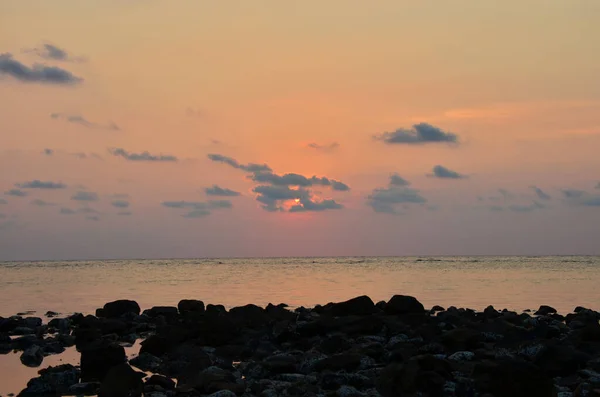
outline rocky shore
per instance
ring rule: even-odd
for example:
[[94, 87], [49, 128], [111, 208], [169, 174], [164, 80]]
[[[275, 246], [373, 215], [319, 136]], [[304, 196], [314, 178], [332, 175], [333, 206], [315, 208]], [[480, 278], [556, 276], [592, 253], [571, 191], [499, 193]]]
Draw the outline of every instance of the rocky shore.
[[[200, 300], [183, 300], [175, 307], [154, 307], [143, 311], [135, 301], [121, 300], [108, 303], [91, 315], [76, 314], [66, 317], [47, 312], [50, 319], [45, 325], [41, 318], [17, 316], [0, 319], [0, 354], [18, 351], [23, 365], [41, 368], [47, 355], [60, 353], [73, 345], [80, 354], [80, 366], [68, 364], [40, 369], [38, 377], [31, 379], [18, 396], [97, 395], [101, 397], [149, 396], [153, 397], [192, 396], [232, 397], [319, 396], [358, 397], [362, 396], [535, 397], [569, 397], [600, 396], [600, 313], [581, 307], [566, 315], [558, 314], [552, 307], [542, 306], [534, 313], [520, 313], [488, 307], [482, 312], [454, 307], [426, 309], [415, 297], [396, 295], [387, 302], [374, 303], [368, 296], [362, 296], [343, 302], [290, 310], [284, 304], [261, 307], [252, 304], [227, 310], [221, 305], [206, 305]], [[124, 346], [130, 346], [142, 339], [139, 354], [128, 360]]]

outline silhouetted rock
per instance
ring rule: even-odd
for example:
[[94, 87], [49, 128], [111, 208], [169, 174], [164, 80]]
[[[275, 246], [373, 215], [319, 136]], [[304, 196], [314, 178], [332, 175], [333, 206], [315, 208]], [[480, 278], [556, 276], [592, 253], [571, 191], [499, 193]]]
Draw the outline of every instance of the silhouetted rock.
[[477, 364], [474, 369], [473, 374], [478, 391], [482, 393], [490, 393], [495, 396], [530, 397], [547, 397], [556, 395], [553, 379], [536, 366], [530, 363], [519, 360], [504, 359], [494, 362], [488, 361]]
[[538, 315], [546, 315], [553, 314], [557, 312], [557, 310], [550, 306], [545, 305], [541, 305], [538, 310], [533, 314]]
[[101, 340], [88, 346], [81, 351], [81, 376], [83, 381], [92, 381], [97, 380], [102, 381], [111, 368], [122, 363], [126, 362], [126, 357], [124, 348], [117, 344], [110, 342]]
[[118, 300], [112, 302], [106, 303], [103, 308], [102, 316], [109, 318], [116, 318], [120, 317], [125, 314], [129, 313], [140, 314], [141, 309], [137, 302], [129, 300]]
[[34, 397], [54, 395], [60, 395], [67, 394], [72, 386], [78, 383], [80, 374], [79, 370], [69, 364], [64, 364], [59, 366], [46, 368], [39, 371], [40, 376], [32, 379], [27, 383], [27, 387], [17, 396], [28, 397]]
[[162, 316], [169, 318], [177, 317], [178, 313], [178, 308], [169, 306], [155, 306], [150, 309], [144, 310], [144, 314], [151, 318]]
[[149, 385], [158, 386], [165, 390], [171, 390], [175, 388], [176, 382], [171, 379], [167, 377], [159, 375], [152, 375], [146, 380], [145, 385]]
[[205, 306], [203, 302], [199, 300], [191, 300], [183, 299], [185, 300], [181, 300], [178, 304], [178, 309], [181, 314], [187, 313], [190, 312], [199, 313], [203, 313], [205, 310]]
[[44, 356], [42, 348], [36, 345], [33, 345], [25, 350], [20, 356], [20, 360], [23, 365], [30, 367], [36, 367], [40, 366], [43, 360]]
[[387, 303], [384, 310], [388, 314], [405, 314], [416, 313], [420, 314], [425, 311], [424, 306], [415, 298], [411, 296], [399, 295], [394, 295]]
[[374, 302], [367, 296], [360, 296], [343, 302], [335, 303], [328, 307], [325, 311], [325, 313], [335, 316], [364, 315], [373, 314], [376, 310]]
[[110, 368], [100, 385], [98, 397], [141, 397], [143, 390], [143, 384], [141, 375], [124, 362]]

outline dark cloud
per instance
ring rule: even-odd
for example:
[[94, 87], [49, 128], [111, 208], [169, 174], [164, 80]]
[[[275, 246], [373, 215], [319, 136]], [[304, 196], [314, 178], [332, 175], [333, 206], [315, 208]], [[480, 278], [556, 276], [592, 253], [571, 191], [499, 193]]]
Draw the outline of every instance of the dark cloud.
[[542, 200], [551, 200], [551, 196], [545, 192], [540, 188], [535, 186], [530, 186], [531, 189], [533, 189], [537, 197]]
[[69, 208], [63, 207], [62, 207], [59, 212], [60, 214], [67, 215], [71, 215], [76, 213], [77, 212]]
[[1, 198], [0, 199], [0, 205], [5, 205], [9, 203], [5, 200], [6, 199]]
[[344, 183], [325, 177], [321, 177], [313, 176], [309, 178], [299, 174], [293, 173], [289, 173], [281, 175], [278, 175], [271, 172], [255, 172], [251, 177], [252, 180], [261, 183], [269, 183], [276, 186], [294, 186], [305, 187], [317, 185], [324, 186], [330, 186], [333, 190], [344, 191], [350, 190], [349, 186]]
[[119, 131], [120, 127], [115, 123], [111, 121], [106, 124], [98, 123], [90, 121], [80, 115], [71, 115], [63, 113], [53, 113], [49, 115], [53, 119], [58, 119], [66, 121], [70, 123], [77, 124], [83, 126], [87, 128], [96, 129], [102, 129], [115, 131]]
[[188, 201], [182, 200], [184, 201], [166, 201], [161, 203], [162, 206], [174, 209], [184, 209], [191, 210], [182, 216], [186, 218], [198, 218], [209, 215], [211, 214], [211, 210], [224, 209], [228, 209], [233, 207], [232, 203], [228, 200], [212, 200], [205, 202]]
[[338, 142], [333, 142], [329, 144], [320, 144], [312, 142], [314, 143], [308, 143], [307, 148], [308, 148], [323, 152], [331, 152], [335, 150], [340, 146]]
[[428, 175], [428, 176], [437, 178], [446, 179], [462, 179], [467, 178], [467, 176], [459, 173], [441, 165], [437, 165], [433, 167], [433, 173]]
[[581, 190], [573, 189], [563, 189], [562, 192], [565, 197], [565, 198], [570, 199], [580, 198], [587, 194], [586, 193], [586, 192]]
[[19, 189], [12, 189], [5, 192], [3, 193], [6, 195], [17, 197], [24, 197], [28, 195], [28, 193]]
[[285, 210], [282, 205], [282, 201], [295, 200], [296, 204], [289, 208], [289, 212], [323, 211], [333, 209], [343, 209], [342, 205], [330, 199], [318, 201], [312, 199], [310, 191], [303, 188], [293, 189], [283, 185], [259, 185], [252, 190], [258, 194], [257, 201], [261, 203], [263, 209], [270, 212], [281, 211]]
[[511, 192], [506, 189], [502, 188], [501, 188], [497, 190], [501, 195], [504, 200], [510, 200], [514, 198], [514, 196]]
[[141, 153], [131, 153], [121, 148], [115, 148], [108, 150], [112, 155], [123, 158], [129, 161], [150, 162], [178, 162], [178, 157], [171, 155], [165, 155], [161, 154], [155, 155], [148, 153], [150, 152], [145, 151]]
[[386, 132], [374, 136], [375, 140], [380, 140], [387, 144], [416, 144], [439, 143], [458, 143], [458, 136], [455, 134], [450, 132], [446, 132], [439, 128], [426, 123], [414, 124], [411, 129], [401, 128], [393, 132]]
[[241, 194], [241, 193], [230, 189], [224, 188], [222, 188], [217, 185], [212, 185], [214, 186], [205, 188], [205, 192], [207, 195], [214, 196], [233, 197], [242, 195]]
[[600, 205], [600, 196], [588, 196], [583, 199], [580, 204], [584, 206], [599, 207]]
[[52, 149], [46, 148], [45, 150], [44, 148], [43, 154], [48, 156], [52, 156], [54, 154], [54, 150]]
[[18, 187], [25, 189], [47, 189], [51, 190], [62, 189], [68, 188], [66, 184], [59, 182], [43, 181], [37, 180], [30, 181], [14, 185]]
[[98, 194], [94, 192], [80, 191], [71, 196], [71, 200], [89, 202], [94, 202], [99, 200], [99, 198]]
[[25, 50], [24, 52], [32, 52], [45, 59], [54, 61], [69, 62], [84, 62], [87, 60], [83, 57], [75, 57], [71, 55], [64, 49], [52, 44], [47, 43], [43, 45], [43, 46], [29, 50]]
[[112, 201], [111, 204], [113, 207], [120, 208], [128, 208], [130, 205], [129, 201], [123, 200], [114, 200], [116, 201]]
[[56, 204], [39, 199], [35, 199], [30, 203], [33, 205], [42, 207], [51, 206], [55, 206]]
[[70, 72], [64, 69], [58, 67], [45, 65], [37, 63], [30, 67], [14, 59], [11, 53], [0, 54], [0, 74], [4, 74], [10, 76], [19, 81], [27, 83], [37, 83], [63, 85], [74, 85], [83, 82], [83, 79], [74, 75]]
[[289, 212], [296, 212], [317, 211], [321, 211], [333, 209], [340, 209], [345, 208], [340, 204], [331, 199], [328, 199], [317, 202], [313, 201], [309, 199], [301, 199], [300, 204], [292, 206], [289, 210]]
[[411, 188], [394, 186], [391, 186], [387, 188], [378, 188], [373, 190], [371, 194], [367, 198], [367, 204], [376, 212], [397, 214], [396, 205], [399, 204], [422, 204], [428, 201], [416, 190]]
[[117, 215], [122, 216], [128, 216], [132, 215], [132, 212], [130, 211], [121, 211], [117, 213]]
[[411, 184], [406, 180], [407, 179], [402, 178], [399, 174], [395, 173], [390, 176], [390, 180], [389, 182], [390, 186], [407, 186]]
[[218, 154], [208, 154], [208, 158], [213, 161], [217, 162], [221, 162], [229, 165], [237, 169], [241, 169], [245, 171], [253, 173], [264, 172], [269, 172], [273, 170], [267, 165], [265, 164], [257, 164], [253, 163], [245, 164], [241, 164], [236, 160], [232, 158]]

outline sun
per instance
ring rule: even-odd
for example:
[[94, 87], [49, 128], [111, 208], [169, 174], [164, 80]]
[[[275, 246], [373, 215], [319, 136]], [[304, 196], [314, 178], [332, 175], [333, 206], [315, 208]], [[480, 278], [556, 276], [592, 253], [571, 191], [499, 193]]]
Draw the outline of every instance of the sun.
[[298, 203], [301, 201], [299, 200], [301, 199], [297, 198], [293, 200], [296, 202], [294, 203]]

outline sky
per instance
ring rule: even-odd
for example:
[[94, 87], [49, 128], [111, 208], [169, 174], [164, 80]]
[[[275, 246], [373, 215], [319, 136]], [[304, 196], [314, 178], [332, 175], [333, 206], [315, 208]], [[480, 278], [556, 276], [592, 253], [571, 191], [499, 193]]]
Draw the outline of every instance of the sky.
[[509, 255], [600, 254], [600, 51], [600, 3], [596, 0], [554, 1], [378, 1], [375, 5], [355, 0], [288, 2], [269, 0], [254, 2], [146, 1], [0, 0], [0, 260], [292, 256], [419, 255]]

